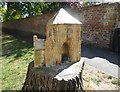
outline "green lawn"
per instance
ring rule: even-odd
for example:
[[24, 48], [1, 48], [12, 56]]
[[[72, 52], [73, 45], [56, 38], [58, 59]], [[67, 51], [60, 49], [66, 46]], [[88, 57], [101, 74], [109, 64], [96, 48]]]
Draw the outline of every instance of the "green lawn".
[[1, 46], [2, 44], [2, 57], [0, 57], [0, 65], [2, 65], [2, 74], [0, 74], [0, 80], [2, 80], [2, 90], [20, 90], [22, 87], [25, 80], [26, 75], [27, 71], [28, 65], [32, 60], [33, 62], [33, 58], [34, 50], [32, 46], [28, 44], [23, 41], [18, 40], [8, 35], [4, 34], [2, 34], [2, 43], [0, 43]]

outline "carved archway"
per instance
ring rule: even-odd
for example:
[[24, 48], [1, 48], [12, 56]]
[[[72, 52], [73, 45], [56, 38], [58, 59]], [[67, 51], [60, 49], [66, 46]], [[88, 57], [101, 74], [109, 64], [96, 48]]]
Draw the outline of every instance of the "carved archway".
[[66, 43], [65, 42], [62, 46], [62, 61], [64, 62], [65, 61], [69, 61], [70, 57], [68, 44]]

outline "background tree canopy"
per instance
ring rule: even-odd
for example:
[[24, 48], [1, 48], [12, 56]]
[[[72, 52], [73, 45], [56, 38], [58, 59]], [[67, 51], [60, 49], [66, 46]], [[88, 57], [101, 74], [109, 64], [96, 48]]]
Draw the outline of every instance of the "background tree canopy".
[[[2, 12], [3, 20], [5, 21], [17, 19], [28, 17], [32, 16], [41, 15], [47, 13], [55, 12], [56, 11], [60, 8], [66, 5], [66, 3], [62, 3], [52, 2], [48, 3], [44, 2], [9, 2], [5, 3], [6, 2], [2, 3], [2, 7], [0, 9]], [[6, 3], [7, 5], [7, 10], [5, 7]]]
[[[53, 12], [57, 11], [59, 8], [67, 6], [79, 8], [83, 5], [84, 6], [93, 5], [97, 3], [83, 2], [81, 6], [80, 2], [48, 2], [50, 3], [46, 2], [2, 2], [2, 7], [0, 7], [0, 9], [2, 13], [3, 21], [7, 21], [17, 19], [28, 17], [39, 15], [40, 15]], [[7, 8], [4, 7], [7, 6]]]

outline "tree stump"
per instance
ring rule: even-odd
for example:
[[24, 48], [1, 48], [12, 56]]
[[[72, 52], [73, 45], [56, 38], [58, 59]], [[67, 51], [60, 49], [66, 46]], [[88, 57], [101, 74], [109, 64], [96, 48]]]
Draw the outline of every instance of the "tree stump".
[[46, 67], [44, 66], [36, 68], [34, 67], [34, 63], [32, 62], [29, 64], [25, 82], [23, 86], [22, 91], [36, 91], [34, 90], [43, 91], [49, 91], [53, 90], [62, 91], [68, 92], [69, 91], [82, 92], [83, 90], [82, 76], [82, 72], [84, 64], [83, 60], [80, 61], [73, 64], [66, 62], [63, 63], [63, 64], [50, 67]]

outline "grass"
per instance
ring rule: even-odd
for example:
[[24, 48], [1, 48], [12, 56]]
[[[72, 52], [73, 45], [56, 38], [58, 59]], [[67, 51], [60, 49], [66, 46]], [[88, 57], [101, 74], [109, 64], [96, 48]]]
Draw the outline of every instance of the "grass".
[[111, 77], [109, 74], [108, 79], [112, 79], [112, 75]]
[[97, 85], [101, 82], [101, 80], [97, 78], [92, 78], [91, 80]]
[[8, 35], [3, 34], [2, 37], [2, 43], [0, 43], [1, 46], [2, 44], [2, 57], [0, 57], [0, 65], [2, 65], [2, 74], [0, 74], [0, 79], [2, 82], [2, 90], [20, 90], [22, 87], [25, 80], [26, 75], [27, 71], [28, 64], [32, 61], [33, 61], [33, 53], [34, 51], [32, 45], [29, 45], [27, 44], [23, 41], [18, 40]]
[[120, 78], [119, 80], [115, 79], [117, 80], [112, 80], [111, 82], [112, 84], [120, 86]]

